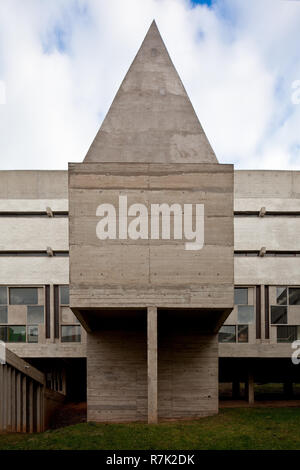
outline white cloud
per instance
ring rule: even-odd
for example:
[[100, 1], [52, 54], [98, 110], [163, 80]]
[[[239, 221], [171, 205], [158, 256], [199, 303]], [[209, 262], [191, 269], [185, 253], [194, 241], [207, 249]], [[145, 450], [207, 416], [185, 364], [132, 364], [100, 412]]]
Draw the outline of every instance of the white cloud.
[[210, 140], [220, 162], [235, 162], [237, 168], [263, 168], [300, 169], [300, 106], [292, 103], [292, 83], [300, 78], [300, 2], [277, 0], [218, 0], [212, 10], [202, 5], [192, 9], [189, 0], [57, 0], [50, 2], [39, 0], [0, 0], [0, 81], [6, 84], [6, 104], [0, 106], [0, 168], [5, 169], [38, 168], [67, 169], [67, 162], [82, 160], [154, 16], [175, 64], [181, 76], [200, 120]]

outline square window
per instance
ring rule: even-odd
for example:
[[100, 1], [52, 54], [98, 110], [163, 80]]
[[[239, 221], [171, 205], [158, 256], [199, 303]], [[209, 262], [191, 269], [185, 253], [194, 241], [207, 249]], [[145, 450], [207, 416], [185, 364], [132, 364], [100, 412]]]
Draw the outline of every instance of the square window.
[[71, 325], [61, 326], [61, 342], [80, 342], [81, 340], [81, 327], [79, 326]]
[[0, 341], [7, 342], [7, 326], [0, 326]]
[[237, 305], [247, 305], [248, 303], [248, 288], [235, 288], [234, 291], [234, 304]]
[[0, 289], [0, 304], [3, 305], [7, 305], [7, 287], [5, 287], [1, 286]]
[[250, 324], [254, 323], [254, 306], [248, 305], [239, 305], [238, 308], [238, 323], [241, 324]]
[[63, 305], [69, 305], [69, 286], [60, 286], [60, 304]]
[[290, 343], [296, 340], [297, 340], [297, 326], [278, 326], [277, 329], [277, 343]]
[[285, 287], [277, 287], [276, 290], [276, 303], [279, 305], [287, 305], [287, 288]]
[[26, 342], [26, 327], [24, 326], [8, 326], [7, 329], [7, 342]]
[[8, 321], [8, 315], [7, 306], [0, 306], [0, 323], [7, 323]]
[[38, 324], [43, 324], [44, 322], [44, 307], [42, 306], [28, 306], [27, 309], [27, 323], [31, 325]]
[[38, 289], [36, 288], [10, 288], [9, 291], [10, 304], [13, 305], [33, 305], [38, 304]]
[[223, 325], [220, 330], [219, 333], [219, 342], [224, 343], [235, 343], [236, 341], [236, 330], [235, 326], [233, 326]]
[[28, 326], [27, 331], [27, 339], [28, 343], [38, 343], [38, 326], [34, 325], [30, 325], [32, 326]]
[[241, 343], [248, 343], [248, 325], [238, 325], [238, 342]]
[[291, 288], [290, 286], [289, 291], [289, 304], [292, 305], [300, 305], [300, 288]]
[[271, 306], [271, 323], [274, 324], [287, 324], [287, 307], [285, 306]]

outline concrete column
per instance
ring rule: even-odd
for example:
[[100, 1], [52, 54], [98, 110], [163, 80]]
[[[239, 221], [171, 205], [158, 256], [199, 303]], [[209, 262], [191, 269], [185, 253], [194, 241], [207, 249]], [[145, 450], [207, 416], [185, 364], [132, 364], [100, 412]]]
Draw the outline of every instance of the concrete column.
[[41, 431], [42, 433], [45, 429], [45, 386], [41, 386]]
[[55, 342], [54, 335], [54, 294], [54, 285], [52, 284], [50, 284], [50, 342], [53, 343]]
[[36, 394], [36, 425], [37, 429], [36, 430], [37, 432], [41, 432], [41, 386], [39, 385], [37, 385]]
[[12, 431], [12, 415], [11, 417], [12, 409], [12, 368], [8, 365], [6, 378], [7, 386], [6, 406], [7, 422], [7, 429], [8, 431]]
[[29, 432], [32, 433], [33, 433], [34, 429], [34, 385], [32, 380], [30, 380], [29, 383], [29, 401], [28, 405], [29, 409]]
[[27, 431], [27, 380], [26, 376], [23, 376], [22, 379], [22, 432], [26, 433]]
[[148, 423], [157, 423], [158, 418], [157, 397], [157, 307], [148, 307], [147, 312], [147, 354], [148, 376]]
[[16, 375], [16, 430], [17, 432], [21, 432], [21, 416], [22, 404], [21, 385], [21, 373], [17, 372]]
[[8, 367], [6, 364], [2, 366], [3, 368], [3, 378], [2, 397], [2, 429], [3, 431], [7, 431], [7, 379], [8, 371]]
[[248, 379], [246, 383], [246, 390], [248, 402], [250, 404], [254, 404], [254, 380], [252, 372], [249, 372], [248, 375]]
[[11, 427], [13, 432], [16, 432], [16, 370], [14, 369], [12, 370], [11, 379], [11, 394], [12, 398], [11, 407]]

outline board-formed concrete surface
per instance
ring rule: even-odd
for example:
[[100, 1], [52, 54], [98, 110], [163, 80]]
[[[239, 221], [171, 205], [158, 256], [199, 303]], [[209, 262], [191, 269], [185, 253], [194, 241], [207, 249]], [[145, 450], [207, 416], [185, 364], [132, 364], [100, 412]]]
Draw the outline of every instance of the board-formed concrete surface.
[[[233, 166], [219, 164], [200, 124], [156, 27], [153, 23], [117, 94], [109, 111], [83, 163], [69, 165], [70, 306], [87, 331], [88, 419], [98, 421], [148, 420], [151, 424], [159, 418], [180, 418], [210, 415], [218, 412], [218, 354], [217, 331], [233, 307]], [[155, 206], [169, 213], [158, 218], [157, 227], [153, 230]], [[188, 223], [196, 228], [193, 240], [187, 233]], [[107, 212], [110, 214], [107, 227], [109, 234], [102, 232]], [[135, 227], [134, 236], [130, 236], [131, 224]], [[160, 330], [168, 332], [160, 335]]]

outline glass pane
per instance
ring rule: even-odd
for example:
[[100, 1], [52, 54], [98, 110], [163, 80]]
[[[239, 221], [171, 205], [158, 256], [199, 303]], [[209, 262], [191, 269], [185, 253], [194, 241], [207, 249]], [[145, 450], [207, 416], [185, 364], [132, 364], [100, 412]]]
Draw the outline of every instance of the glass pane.
[[61, 342], [80, 342], [81, 340], [81, 327], [79, 326], [70, 325], [68, 326], [62, 326], [61, 329]]
[[297, 326], [278, 326], [277, 329], [277, 342], [280, 343], [290, 343], [296, 340], [297, 338]]
[[222, 326], [219, 332], [219, 342], [224, 342], [235, 343], [236, 341], [236, 330], [235, 326], [229, 326], [226, 325]]
[[15, 305], [33, 305], [38, 304], [38, 289], [36, 288], [10, 288], [9, 291], [10, 300], [10, 304]]
[[30, 324], [43, 324], [44, 322], [44, 307], [42, 306], [28, 306], [27, 309], [27, 323]]
[[37, 343], [38, 341], [38, 326], [28, 326], [27, 333], [27, 339], [28, 343]]
[[250, 324], [254, 323], [254, 306], [248, 305], [239, 305], [238, 308], [238, 323], [241, 324]]
[[285, 287], [277, 287], [276, 290], [276, 301], [278, 305], [287, 305], [287, 288]]
[[248, 343], [248, 325], [238, 325], [238, 342], [241, 343]]
[[8, 321], [8, 319], [7, 306], [0, 306], [0, 323], [7, 323]]
[[287, 307], [285, 306], [271, 306], [271, 323], [274, 324], [286, 324], [287, 322]]
[[300, 305], [300, 288], [289, 288], [289, 304], [292, 305]]
[[69, 305], [69, 286], [60, 286], [60, 304], [65, 305]]
[[4, 342], [7, 342], [7, 326], [0, 326], [0, 340]]
[[26, 342], [26, 327], [24, 326], [8, 326], [7, 329], [7, 342]]
[[235, 288], [234, 291], [234, 304], [237, 305], [247, 305], [248, 303], [248, 288]]
[[7, 287], [5, 287], [1, 286], [0, 289], [0, 304], [5, 305], [7, 304]]

